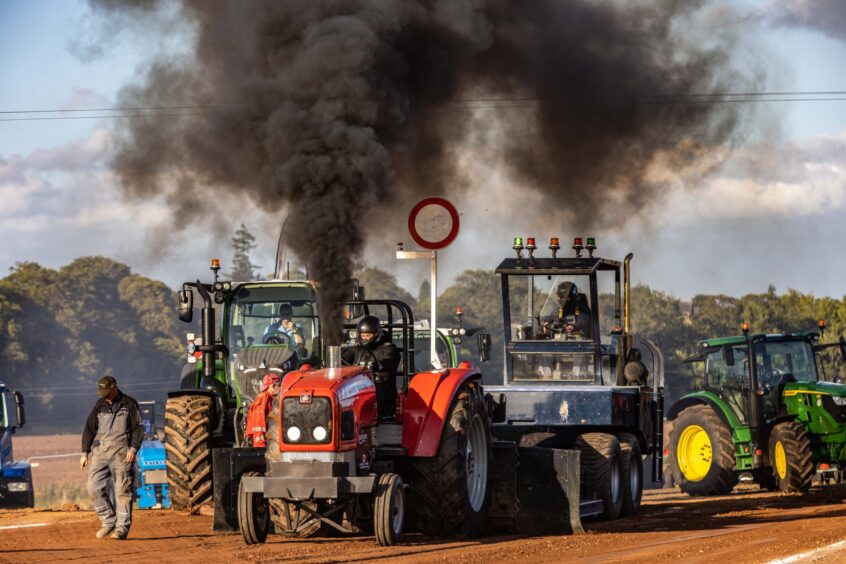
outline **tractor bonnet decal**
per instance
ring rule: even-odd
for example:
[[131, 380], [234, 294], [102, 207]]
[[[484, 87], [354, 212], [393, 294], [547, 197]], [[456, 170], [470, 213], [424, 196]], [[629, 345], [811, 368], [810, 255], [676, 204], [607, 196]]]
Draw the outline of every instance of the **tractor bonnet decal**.
[[372, 380], [368, 376], [362, 375], [358, 375], [342, 385], [342, 387], [339, 393], [339, 400], [342, 401], [352, 398], [364, 391], [371, 390], [375, 390], [375, 386]]

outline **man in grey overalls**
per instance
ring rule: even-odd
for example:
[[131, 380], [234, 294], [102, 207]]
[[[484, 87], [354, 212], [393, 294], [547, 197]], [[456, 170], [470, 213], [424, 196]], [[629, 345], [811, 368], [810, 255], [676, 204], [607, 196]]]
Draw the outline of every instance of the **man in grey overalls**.
[[[98, 399], [88, 417], [82, 437], [82, 450], [81, 467], [90, 466], [87, 488], [97, 515], [101, 521], [102, 527], [96, 534], [96, 538], [103, 538], [111, 534], [111, 538], [121, 540], [126, 539], [131, 523], [133, 463], [143, 440], [143, 431], [138, 404], [134, 399], [121, 392], [114, 377], [107, 375], [98, 380]], [[114, 497], [110, 494], [113, 485]]]

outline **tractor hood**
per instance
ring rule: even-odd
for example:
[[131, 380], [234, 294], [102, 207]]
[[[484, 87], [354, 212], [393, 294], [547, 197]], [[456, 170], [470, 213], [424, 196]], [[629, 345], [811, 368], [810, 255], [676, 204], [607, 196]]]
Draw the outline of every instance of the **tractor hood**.
[[370, 373], [365, 367], [357, 366], [347, 366], [333, 369], [323, 369], [293, 372], [286, 375], [282, 386], [281, 397], [286, 397], [302, 395], [331, 396], [335, 398], [335, 403], [341, 408], [347, 407], [367, 397], [375, 398], [375, 385]]
[[783, 393], [784, 397], [789, 397], [802, 394], [816, 394], [832, 396], [842, 396], [846, 397], [846, 384], [820, 381], [816, 382], [793, 382], [786, 384]]

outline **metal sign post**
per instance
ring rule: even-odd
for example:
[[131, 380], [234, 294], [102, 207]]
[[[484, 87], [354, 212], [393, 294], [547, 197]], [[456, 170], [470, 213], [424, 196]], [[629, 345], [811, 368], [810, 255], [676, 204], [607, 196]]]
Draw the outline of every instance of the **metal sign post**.
[[446, 200], [439, 198], [428, 198], [419, 202], [411, 211], [408, 221], [408, 228], [413, 240], [419, 245], [430, 250], [426, 251], [405, 251], [401, 242], [396, 254], [397, 259], [414, 260], [430, 260], [431, 267], [430, 282], [430, 353], [432, 366], [436, 369], [443, 369], [437, 352], [437, 251], [446, 247], [454, 240], [458, 233], [459, 227], [459, 216], [454, 206]]

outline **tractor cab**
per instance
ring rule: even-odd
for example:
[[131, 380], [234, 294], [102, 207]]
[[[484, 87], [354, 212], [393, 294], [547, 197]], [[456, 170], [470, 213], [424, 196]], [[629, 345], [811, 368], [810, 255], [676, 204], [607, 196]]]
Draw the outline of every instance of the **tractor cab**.
[[[550, 241], [551, 258], [535, 257], [535, 238], [529, 238], [524, 246], [522, 238], [516, 238], [513, 246], [517, 256], [503, 260], [495, 272], [501, 276], [505, 357], [504, 369], [500, 385], [486, 386], [486, 391], [502, 398], [495, 421], [510, 426], [580, 425], [593, 426], [622, 424], [625, 411], [637, 410], [635, 406], [652, 394], [652, 388], [647, 385], [650, 373], [642, 362], [640, 350], [634, 346], [629, 321], [629, 291], [622, 294], [621, 279], [624, 275], [627, 289], [630, 254], [623, 262], [594, 256], [595, 240], [589, 237], [584, 245], [581, 238], [574, 239], [575, 257], [558, 257], [558, 238]], [[643, 436], [651, 436], [651, 422], [644, 420]], [[611, 406], [628, 405], [624, 411]]]
[[13, 460], [12, 435], [25, 424], [24, 400], [20, 392], [12, 391], [0, 381], [0, 509], [27, 507], [34, 507], [34, 495], [32, 479], [31, 466], [28, 462]]

